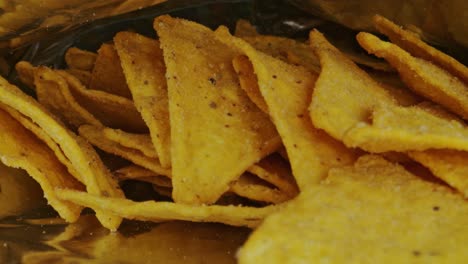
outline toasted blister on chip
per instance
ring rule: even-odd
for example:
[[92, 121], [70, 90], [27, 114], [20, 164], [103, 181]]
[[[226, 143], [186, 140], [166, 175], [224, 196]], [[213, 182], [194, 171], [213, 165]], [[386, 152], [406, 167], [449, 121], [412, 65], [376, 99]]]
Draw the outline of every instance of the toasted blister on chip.
[[118, 53], [128, 86], [132, 94], [133, 100], [136, 107], [149, 129], [152, 140], [162, 166], [166, 168], [171, 167], [170, 150], [170, 133], [169, 110], [167, 84], [165, 75], [166, 71], [162, 51], [157, 40], [151, 39], [135, 33], [129, 32], [120, 32], [114, 38], [115, 47]]
[[386, 106], [382, 105], [374, 109], [370, 118], [370, 124], [365, 122], [357, 123], [353, 128], [349, 129], [343, 139], [344, 143], [349, 146], [358, 147], [371, 152], [402, 151], [434, 149], [446, 149], [444, 148], [468, 151], [468, 127], [464, 123], [457, 120], [434, 114], [435, 108], [431, 111], [417, 105], [410, 107], [393, 106], [389, 105]]
[[442, 149], [440, 150], [412, 151], [408, 153], [410, 157], [427, 168], [437, 177], [441, 179], [454, 188], [458, 190], [468, 199], [468, 152], [464, 151]]
[[233, 37], [225, 27], [220, 27], [216, 32], [218, 39], [245, 54], [251, 62], [257, 78], [260, 91], [267, 105], [270, 116], [280, 134], [291, 164], [292, 170], [298, 185], [301, 190], [307, 186], [318, 182], [324, 178], [329, 168], [335, 166], [339, 166], [352, 163], [355, 158], [355, 153], [322, 131], [315, 128], [312, 124], [307, 112], [317, 76], [304, 68], [288, 64], [258, 51], [246, 42], [239, 38]]
[[72, 94], [77, 102], [94, 116], [103, 124], [108, 127], [121, 129], [130, 132], [135, 132], [139, 133], [143, 132], [147, 132], [148, 129], [140, 114], [132, 101], [126, 98], [103, 91], [87, 89], [79, 80], [70, 74], [64, 71], [55, 71], [64, 79], [65, 79]]
[[60, 75], [55, 71], [44, 66], [41, 66], [34, 70], [34, 81], [36, 88], [36, 93], [38, 101], [51, 112], [58, 117], [71, 128], [76, 129], [81, 125], [86, 124], [90, 124], [98, 126], [102, 126], [101, 122], [86, 109], [78, 103], [72, 93], [68, 82]]
[[239, 54], [215, 38], [215, 33], [208, 28], [193, 22], [168, 16], [160, 16], [154, 20], [154, 26], [159, 36], [166, 66], [166, 73], [168, 88], [171, 136], [171, 152], [173, 188], [173, 197], [176, 202], [192, 204], [214, 203], [224, 193], [228, 190], [230, 182], [236, 179], [251, 165], [272, 152], [280, 145], [280, 139], [268, 116], [254, 104], [240, 87], [237, 75], [232, 66], [232, 59]]
[[118, 129], [104, 128], [103, 133], [105, 137], [125, 147], [133, 149], [137, 149], [145, 155], [151, 158], [159, 158], [155, 150], [150, 137], [148, 134], [139, 134], [129, 133]]
[[66, 188], [82, 190], [83, 186], [70, 175], [65, 168], [55, 156], [52, 150], [33, 134], [25, 128], [5, 111], [0, 110], [0, 127], [2, 131], [0, 134], [0, 150], [1, 162], [8, 166], [19, 168], [26, 170], [31, 177], [39, 183], [49, 204], [57, 211], [62, 218], [69, 222], [73, 222], [77, 220], [81, 212], [82, 207], [69, 202], [58, 199], [55, 194], [54, 188]]
[[84, 86], [88, 86], [91, 76], [91, 72], [77, 69], [69, 68], [71, 69], [66, 69], [65, 71], [71, 75], [72, 75], [81, 82]]
[[236, 21], [235, 32], [235, 36], [240, 37], [253, 37], [259, 35], [254, 25], [253, 25], [247, 20], [243, 19], [239, 19]]
[[284, 209], [270, 216], [254, 232], [238, 253], [239, 263], [308, 263], [312, 262], [345, 263], [408, 263], [414, 262], [429, 263], [460, 263], [468, 257], [466, 246], [468, 242], [468, 204], [465, 199], [447, 187], [425, 181], [411, 174], [399, 165], [391, 163], [378, 156], [363, 156], [352, 166], [331, 169], [328, 178], [321, 183], [304, 191], [294, 200], [288, 203]]
[[93, 145], [102, 150], [109, 153], [119, 156], [147, 169], [159, 174], [168, 176], [172, 175], [170, 169], [163, 168], [159, 162], [157, 158], [148, 157], [138, 149], [126, 147], [112, 140], [108, 139], [104, 133], [105, 128], [88, 125], [84, 125], [79, 128], [79, 134]]
[[[47, 135], [59, 145], [64, 154], [71, 163], [82, 180], [86, 187], [87, 192], [100, 196], [101, 195], [112, 197], [123, 197], [123, 193], [118, 185], [93, 148], [83, 139], [77, 136], [54, 118], [46, 109], [31, 97], [25, 94], [18, 88], [10, 84], [4, 79], [0, 77], [0, 102], [14, 109], [26, 117], [31, 119], [36, 124], [44, 130]], [[117, 229], [121, 222], [121, 218], [117, 216], [101, 211], [97, 211], [96, 215], [104, 227], [113, 230]]]
[[259, 225], [264, 218], [274, 212], [279, 210], [283, 206], [277, 205], [268, 206], [259, 208], [242, 206], [200, 205], [190, 205], [168, 202], [147, 201], [143, 202], [135, 202], [127, 199], [117, 198], [109, 198], [92, 195], [88, 193], [72, 190], [62, 189], [56, 191], [57, 195], [60, 199], [66, 200], [83, 206], [92, 208], [94, 210], [107, 210], [112, 212], [116, 215], [129, 219], [149, 221], [154, 220], [158, 222], [162, 220], [182, 220], [196, 222], [213, 222], [222, 223], [235, 226], [242, 226], [255, 227]]
[[80, 49], [75, 47], [70, 47], [66, 52], [64, 57], [67, 65], [70, 69], [73, 69], [85, 71], [92, 71], [97, 57], [96, 53]]
[[463, 82], [458, 78], [442, 68], [424, 59], [415, 57], [410, 54], [396, 45], [389, 42], [382, 41], [377, 37], [368, 33], [361, 32], [357, 35], [357, 39], [360, 45], [370, 53], [387, 60], [392, 66], [396, 68], [404, 82], [413, 90], [417, 93], [431, 100], [444, 106], [465, 119], [468, 119], [468, 84]]
[[251, 200], [264, 202], [276, 204], [284, 202], [290, 200], [295, 196], [291, 196], [284, 192], [270, 185], [266, 182], [252, 174], [248, 173], [245, 173], [232, 183], [229, 191], [234, 193], [239, 196], [247, 198]]
[[31, 64], [28, 62], [24, 61], [20, 61], [15, 65], [15, 69], [18, 75], [20, 81], [24, 84], [29, 88], [33, 90], [35, 90], [34, 81], [34, 75], [35, 67]]
[[374, 108], [380, 104], [395, 104], [395, 100], [375, 81], [367, 74], [327, 41], [327, 40], [320, 32], [313, 30], [310, 34], [310, 42], [315, 52], [320, 59], [321, 67], [322, 68], [314, 89], [311, 105], [309, 106], [310, 115], [315, 126], [324, 130], [330, 135], [339, 140], [342, 140], [346, 132], [360, 122], [367, 122]]
[[468, 68], [457, 60], [429, 45], [424, 42], [415, 34], [409, 31], [402, 29], [400, 26], [396, 25], [391, 21], [377, 14], [373, 19], [374, 24], [378, 31], [390, 38], [391, 42], [396, 44], [414, 56], [422, 58], [435, 64], [443, 68], [463, 81], [463, 82], [468, 83]]
[[132, 96], [126, 81], [117, 52], [112, 44], [102, 44], [98, 51], [97, 57], [93, 67], [91, 77], [90, 84], [89, 88], [95, 90], [100, 90], [108, 93], [127, 98], [132, 98]]

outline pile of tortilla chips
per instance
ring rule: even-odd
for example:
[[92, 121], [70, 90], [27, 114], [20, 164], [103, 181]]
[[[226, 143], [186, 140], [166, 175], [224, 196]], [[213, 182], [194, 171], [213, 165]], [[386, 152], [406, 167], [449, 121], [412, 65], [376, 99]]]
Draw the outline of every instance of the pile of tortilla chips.
[[[223, 25], [214, 31], [197, 23], [164, 15], [156, 18], [153, 25], [160, 39], [154, 39], [131, 32], [118, 32], [111, 43], [104, 43], [96, 53], [71, 47], [64, 56], [68, 68], [60, 70], [20, 62], [16, 66], [20, 79], [37, 94], [35, 100], [4, 80], [0, 80], [0, 154], [2, 162], [9, 166], [23, 168], [40, 184], [50, 205], [67, 221], [76, 222], [84, 206], [93, 209], [102, 225], [116, 231], [123, 218], [150, 221], [182, 220], [200, 222], [217, 222], [237, 226], [258, 227], [239, 253], [239, 262], [299, 263], [316, 262], [338, 263], [459, 262], [468, 257], [465, 246], [468, 242], [468, 141], [468, 68], [456, 60], [424, 43], [416, 36], [380, 16], [375, 17], [376, 28], [393, 42], [386, 42], [371, 34], [362, 32], [357, 35], [358, 42], [368, 52], [386, 61], [343, 53], [336, 48], [317, 30], [313, 30], [307, 43], [281, 37], [260, 35], [247, 21], [239, 21], [234, 36]], [[152, 194], [135, 197], [129, 190], [132, 184], [150, 186]]]

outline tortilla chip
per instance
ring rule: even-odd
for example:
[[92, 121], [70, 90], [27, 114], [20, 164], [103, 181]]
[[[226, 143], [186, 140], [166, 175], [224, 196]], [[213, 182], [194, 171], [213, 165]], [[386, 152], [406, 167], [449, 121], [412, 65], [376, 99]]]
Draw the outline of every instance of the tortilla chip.
[[166, 16], [161, 16], [155, 19], [154, 26], [159, 36], [167, 69], [166, 73], [168, 86], [171, 133], [171, 145], [173, 180], [173, 197], [176, 202], [195, 204], [213, 203], [228, 190], [230, 182], [237, 178], [251, 165], [279, 147], [280, 141], [274, 126], [266, 115], [251, 102], [240, 86], [235, 72], [232, 66], [232, 59], [238, 54], [217, 40], [211, 30], [199, 24]]
[[132, 148], [128, 148], [117, 143], [107, 138], [104, 133], [104, 128], [97, 127], [88, 125], [84, 125], [79, 128], [79, 134], [87, 140], [93, 145], [106, 152], [116, 155], [133, 162], [138, 165], [148, 169], [161, 175], [165, 175], [170, 177], [171, 173], [170, 169], [166, 169], [161, 166], [158, 159], [149, 157], [145, 155], [138, 150]]
[[468, 119], [468, 85], [464, 83], [450, 73], [426, 60], [412, 56], [408, 53], [394, 44], [387, 42], [381, 40], [372, 34], [362, 32], [357, 35], [357, 39], [360, 45], [370, 53], [374, 54], [387, 60], [392, 66], [396, 68], [404, 82], [413, 90], [417, 93], [429, 99], [442, 105], [466, 119]]
[[88, 51], [76, 48], [77, 47], [71, 47], [66, 51], [65, 56], [65, 61], [67, 65], [70, 69], [73, 69], [85, 71], [89, 71], [93, 70], [95, 62], [97, 58], [97, 54], [93, 52]]
[[24, 61], [20, 61], [15, 65], [15, 69], [18, 75], [20, 81], [32, 90], [35, 90], [34, 81], [34, 73], [35, 67], [31, 64], [28, 62]]
[[158, 156], [151, 141], [150, 135], [146, 134], [135, 134], [122, 131], [118, 129], [104, 128], [103, 131], [105, 137], [125, 147], [133, 149], [137, 149], [145, 155], [151, 158], [158, 158]]
[[297, 184], [292, 174], [290, 166], [287, 161], [283, 159], [280, 155], [275, 153], [263, 159], [259, 162], [249, 167], [247, 171], [255, 175], [259, 178], [271, 184], [286, 194], [291, 198], [297, 195], [299, 191]]
[[67, 81], [70, 90], [77, 102], [105, 125], [105, 126], [113, 128], [120, 129], [130, 132], [142, 133], [148, 130], [140, 114], [136, 109], [132, 101], [126, 98], [116, 95], [107, 93], [107, 92], [88, 89], [81, 84], [78, 79], [64, 71], [57, 71], [58, 74]]
[[235, 33], [234, 35], [238, 37], [253, 37], [259, 35], [256, 29], [248, 20], [242, 19], [238, 19], [236, 23], [235, 29]]
[[252, 64], [258, 79], [260, 90], [268, 107], [270, 116], [275, 124], [286, 148], [295, 178], [301, 190], [307, 186], [318, 182], [325, 177], [327, 172], [330, 167], [348, 164], [354, 162], [354, 153], [322, 131], [314, 128], [308, 116], [307, 110], [312, 96], [316, 76], [303, 68], [288, 64], [258, 51], [241, 39], [231, 36], [226, 28], [220, 27], [216, 32], [217, 37], [222, 41], [240, 50], [248, 56]]
[[251, 200], [264, 202], [276, 204], [284, 202], [291, 199], [292, 197], [278, 189], [274, 188], [265, 184], [266, 182], [249, 173], [245, 173], [236, 180], [231, 185], [230, 191], [242, 197], [247, 198]]
[[92, 72], [89, 88], [95, 90], [99, 90], [115, 95], [120, 96], [131, 99], [131, 94], [126, 82], [120, 62], [118, 54], [113, 45], [109, 44], [102, 44], [98, 51], [97, 57], [93, 67]]
[[239, 78], [240, 86], [247, 94], [252, 101], [260, 109], [265, 113], [269, 114], [268, 108], [258, 86], [258, 80], [256, 76], [252, 65], [247, 56], [243, 55], [238, 55], [233, 60], [233, 66]]
[[389, 37], [391, 41], [408, 52], [412, 55], [429, 61], [443, 68], [463, 81], [463, 82], [468, 83], [468, 68], [457, 60], [427, 44], [420, 39], [416, 34], [403, 29], [384, 17], [377, 15], [373, 19], [375, 26], [379, 32]]
[[55, 194], [54, 189], [58, 188], [83, 189], [83, 186], [67, 173], [66, 169], [57, 159], [51, 150], [30, 132], [10, 116], [7, 112], [0, 110], [0, 127], [2, 127], [2, 132], [0, 135], [0, 152], [1, 162], [8, 166], [19, 168], [26, 170], [31, 177], [39, 183], [49, 204], [57, 211], [62, 218], [69, 222], [73, 222], [77, 220], [81, 212], [82, 207], [69, 202], [58, 199]]
[[170, 150], [170, 136], [169, 113], [167, 85], [165, 75], [166, 71], [164, 63], [162, 51], [159, 47], [159, 42], [135, 33], [127, 32], [120, 32], [114, 37], [115, 47], [119, 55], [124, 73], [136, 107], [149, 129], [152, 141], [157, 153], [162, 166], [165, 168], [171, 167]]
[[153, 184], [153, 190], [159, 195], [167, 198], [171, 198], [172, 200], [172, 188], [159, 186], [155, 184]]
[[[112, 175], [102, 163], [99, 157], [92, 147], [85, 141], [66, 128], [59, 122], [35, 100], [25, 94], [18, 88], [10, 84], [4, 79], [0, 77], [0, 102], [16, 110], [32, 120], [48, 134], [60, 147], [65, 155], [75, 168], [75, 169], [81, 176], [88, 192], [93, 194], [114, 197], [122, 197], [123, 194], [116, 182], [112, 179]], [[104, 227], [114, 230], [121, 224], [121, 218], [97, 210], [96, 215]]]
[[454, 188], [458, 190], [468, 199], [468, 152], [451, 150], [426, 150], [428, 151], [418, 152], [414, 151], [408, 153], [409, 156], [426, 167], [437, 177], [441, 179]]
[[258, 226], [265, 217], [281, 208], [281, 206], [268, 206], [260, 208], [240, 206], [198, 205], [190, 205], [167, 202], [158, 202], [154, 201], [136, 202], [127, 199], [115, 198], [108, 198], [92, 195], [88, 193], [64, 189], [57, 190], [57, 196], [61, 199], [65, 200], [97, 210], [111, 210], [114, 214], [130, 219], [149, 221], [155, 220], [159, 222], [162, 220], [180, 220], [196, 222], [215, 222], [235, 226], [244, 226], [253, 227]]
[[139, 166], [135, 165], [130, 165], [119, 169], [114, 172], [114, 176], [120, 181], [127, 180], [137, 180], [151, 183], [158, 186], [172, 188], [172, 183], [170, 178], [164, 175], [160, 175], [154, 172]]
[[355, 147], [359, 146], [365, 150], [372, 152], [423, 150], [434, 148], [439, 149], [450, 148], [448, 149], [468, 150], [468, 129], [465, 124], [453, 119], [438, 116], [418, 106], [408, 107], [392, 106], [379, 106], [373, 111], [371, 119], [371, 124], [361, 123], [350, 129], [343, 138], [344, 143], [348, 146]]
[[84, 86], [88, 86], [90, 81], [91, 76], [91, 72], [77, 69], [66, 69], [65, 71], [79, 80]]
[[51, 112], [58, 117], [69, 126], [74, 129], [77, 129], [80, 125], [87, 124], [92, 124], [98, 126], [102, 126], [101, 122], [97, 119], [86, 109], [81, 106], [75, 99], [70, 90], [70, 87], [65, 79], [55, 71], [44, 66], [40, 66], [35, 70], [34, 77], [35, 75], [34, 81], [36, 88], [36, 94], [39, 102]]
[[338, 140], [342, 140], [346, 132], [357, 124], [363, 122], [367, 122], [371, 113], [372, 109], [381, 104], [396, 104], [393, 98], [370, 77], [367, 74], [327, 41], [325, 37], [319, 32], [315, 30], [310, 32], [310, 42], [312, 47], [320, 59], [322, 70], [316, 83], [311, 104], [309, 110], [313, 123], [316, 127], [324, 130], [330, 135]]
[[251, 236], [238, 253], [240, 264], [257, 263], [305, 263], [316, 262], [339, 263], [366, 263], [370, 262], [381, 263], [462, 263], [468, 256], [465, 246], [468, 242], [468, 203], [460, 196], [455, 194], [446, 187], [424, 181], [406, 171], [403, 167], [388, 162], [377, 156], [364, 156], [352, 167], [331, 169], [328, 178], [322, 183], [303, 192], [283, 210], [267, 218], [264, 222]]

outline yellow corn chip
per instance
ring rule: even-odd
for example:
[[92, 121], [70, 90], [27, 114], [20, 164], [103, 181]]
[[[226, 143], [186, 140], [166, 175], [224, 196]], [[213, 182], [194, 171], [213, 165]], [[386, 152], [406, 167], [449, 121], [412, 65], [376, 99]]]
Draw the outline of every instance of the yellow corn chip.
[[132, 96], [126, 82], [117, 52], [112, 44], [102, 44], [98, 52], [96, 60], [93, 67], [92, 72], [89, 88], [95, 90], [100, 90], [108, 93], [127, 98], [132, 98]]
[[[102, 163], [99, 157], [92, 147], [84, 140], [67, 129], [59, 122], [35, 100], [25, 94], [16, 87], [10, 84], [4, 79], [0, 77], [0, 102], [16, 110], [32, 120], [48, 134], [60, 147], [65, 155], [72, 164], [77, 172], [80, 174], [88, 192], [92, 194], [101, 195], [112, 197], [122, 197], [123, 194], [116, 182], [112, 179], [112, 175]], [[122, 218], [97, 210], [96, 215], [104, 227], [114, 230], [119, 226]]]
[[97, 54], [93, 52], [83, 50], [75, 47], [71, 47], [66, 51], [65, 56], [65, 61], [68, 67], [72, 69], [80, 70], [85, 71], [92, 71], [97, 57]]
[[286, 148], [295, 178], [301, 190], [307, 186], [318, 182], [325, 177], [329, 167], [348, 164], [354, 161], [354, 153], [346, 148], [339, 142], [330, 137], [324, 132], [314, 128], [308, 116], [307, 110], [312, 96], [316, 76], [303, 68], [294, 66], [283, 62], [258, 51], [241, 39], [231, 36], [226, 28], [220, 27], [216, 32], [218, 38], [224, 42], [239, 49], [248, 56], [251, 61], [259, 82], [259, 88], [268, 107], [270, 116], [275, 124]]
[[237, 76], [232, 66], [232, 59], [238, 54], [215, 38], [214, 33], [204, 26], [181, 19], [175, 19], [168, 16], [162, 16], [155, 19], [154, 26], [159, 36], [167, 69], [166, 73], [168, 86], [171, 133], [171, 145], [173, 180], [173, 197], [176, 202], [192, 204], [214, 203], [229, 187], [229, 183], [238, 177], [251, 165], [276, 149], [280, 141], [274, 126], [266, 115], [251, 102], [239, 85]]
[[303, 192], [283, 210], [267, 218], [264, 222], [250, 237], [239, 253], [239, 264], [257, 263], [426, 263], [461, 263], [468, 258], [466, 247], [468, 240], [468, 203], [460, 196], [455, 194], [448, 188], [422, 180], [406, 171], [403, 167], [386, 161], [378, 156], [364, 156], [352, 167], [331, 169], [328, 178], [322, 183]]
[[125, 147], [133, 149], [137, 149], [145, 155], [151, 158], [159, 158], [155, 150], [150, 137], [148, 134], [135, 134], [122, 131], [118, 129], [104, 128], [103, 133], [105, 137]]
[[102, 126], [101, 122], [94, 117], [89, 111], [81, 106], [75, 99], [66, 80], [55, 71], [43, 66], [40, 66], [35, 71], [35, 78], [36, 94], [39, 102], [51, 112], [60, 118], [64, 122], [74, 129], [76, 129], [83, 124], [92, 124], [98, 126]]
[[421, 152], [409, 152], [408, 155], [412, 158], [426, 167], [437, 177], [444, 181], [454, 188], [458, 190], [468, 199], [468, 152], [449, 150], [428, 150]]
[[379, 32], [389, 37], [391, 41], [410, 53], [411, 55], [422, 58], [435, 64], [443, 68], [459, 78], [459, 79], [468, 84], [468, 68], [455, 59], [423, 42], [416, 34], [403, 29], [384, 17], [377, 15], [373, 17], [374, 24]]
[[170, 178], [164, 175], [160, 175], [154, 172], [139, 166], [135, 165], [130, 165], [119, 169], [114, 172], [114, 176], [116, 176], [119, 181], [128, 180], [136, 180], [148, 182], [161, 187], [165, 187], [172, 188], [172, 183]]
[[253, 37], [259, 35], [256, 29], [248, 20], [242, 19], [238, 19], [236, 23], [235, 30], [235, 36], [240, 37]]
[[158, 221], [165, 220], [182, 220], [196, 222], [216, 222], [236, 226], [244, 226], [253, 227], [257, 226], [265, 217], [281, 208], [281, 206], [268, 206], [260, 208], [238, 206], [200, 205], [190, 205], [167, 202], [158, 202], [154, 201], [136, 202], [130, 200], [118, 198], [106, 198], [83, 192], [62, 189], [57, 191], [57, 196], [61, 199], [65, 200], [97, 210], [109, 210], [116, 214], [125, 218], [148, 221], [154, 220]]
[[79, 134], [87, 140], [93, 145], [101, 149], [106, 152], [122, 157], [125, 159], [129, 160], [138, 165], [148, 169], [161, 175], [165, 175], [170, 177], [171, 173], [170, 169], [166, 169], [161, 166], [158, 159], [149, 157], [145, 155], [141, 152], [133, 148], [128, 148], [117, 143], [109, 139], [104, 135], [103, 128], [88, 125], [84, 125], [79, 128]]
[[51, 150], [30, 132], [10, 116], [7, 112], [0, 110], [0, 125], [2, 132], [0, 135], [0, 152], [1, 160], [5, 165], [23, 169], [39, 183], [49, 204], [57, 211], [62, 218], [69, 222], [73, 222], [77, 220], [80, 214], [82, 208], [70, 202], [59, 200], [55, 194], [54, 189], [59, 188], [82, 189], [83, 186], [67, 173], [66, 169], [57, 159]]
[[122, 129], [129, 132], [147, 132], [147, 128], [139, 113], [136, 109], [132, 101], [126, 98], [116, 95], [107, 93], [107, 92], [88, 89], [81, 84], [78, 79], [64, 71], [57, 71], [58, 74], [67, 81], [70, 90], [77, 102], [105, 125], [112, 128]]
[[292, 198], [291, 196], [285, 193], [278, 189], [266, 185], [263, 181], [251, 174], [247, 173], [242, 175], [235, 181], [231, 185], [230, 191], [238, 195], [252, 200], [259, 201], [276, 204], [284, 202]]
[[135, 33], [127, 32], [120, 32], [114, 37], [115, 47], [119, 55], [124, 73], [136, 107], [149, 129], [151, 138], [159, 158], [162, 166], [166, 168], [171, 167], [170, 152], [170, 134], [169, 117], [168, 94], [165, 73], [166, 71], [164, 63], [162, 51], [159, 47], [159, 42]]
[[29, 88], [33, 90], [35, 90], [34, 81], [34, 73], [35, 67], [28, 62], [24, 61], [20, 61], [15, 65], [15, 69], [17, 72], [20, 81], [24, 84]]
[[153, 190], [158, 194], [161, 196], [169, 198], [172, 198], [172, 188], [164, 187], [153, 184]]
[[370, 53], [374, 54], [387, 60], [392, 66], [396, 68], [404, 82], [413, 90], [417, 93], [429, 99], [442, 105], [466, 119], [468, 119], [468, 85], [464, 83], [450, 73], [426, 60], [412, 56], [408, 53], [394, 44], [387, 42], [381, 40], [372, 34], [362, 32], [357, 35], [357, 39], [360, 45]]
[[315, 85], [312, 101], [309, 110], [313, 123], [316, 127], [324, 130], [330, 135], [337, 139], [342, 140], [346, 132], [357, 124], [363, 122], [367, 122], [371, 114], [373, 108], [380, 104], [394, 104], [392, 97], [361, 69], [329, 43], [323, 35], [315, 30], [310, 32], [310, 43], [320, 60], [322, 68], [320, 75]]
[[66, 69], [65, 71], [68, 73], [72, 75], [80, 81], [84, 86], [88, 86], [91, 76], [91, 72], [72, 68], [73, 69]]

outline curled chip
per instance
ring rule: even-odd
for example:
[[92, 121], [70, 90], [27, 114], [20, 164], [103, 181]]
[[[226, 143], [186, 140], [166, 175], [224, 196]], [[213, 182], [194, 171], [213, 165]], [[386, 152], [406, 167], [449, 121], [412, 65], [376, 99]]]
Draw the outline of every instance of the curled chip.
[[65, 168], [55, 156], [52, 150], [48, 147], [6, 112], [0, 109], [0, 125], [2, 132], [0, 135], [0, 150], [1, 162], [8, 166], [19, 168], [26, 170], [31, 177], [39, 183], [49, 204], [57, 211], [62, 218], [69, 222], [73, 222], [77, 220], [80, 214], [82, 207], [66, 201], [63, 201], [56, 197], [54, 189], [57, 188], [83, 189], [83, 186], [70, 175]]
[[162, 52], [157, 41], [132, 32], [120, 32], [114, 37], [115, 47], [118, 53], [128, 86], [131, 92], [136, 107], [149, 129], [152, 141], [157, 153], [162, 166], [165, 168], [171, 167], [170, 150], [170, 129], [169, 116], [168, 95], [166, 79], [165, 75], [166, 71]]
[[104, 128], [103, 131], [104, 136], [110, 140], [114, 141], [123, 146], [128, 148], [137, 149], [147, 156], [151, 158], [159, 158], [152, 144], [150, 136], [147, 134], [135, 134], [126, 132], [118, 129]]
[[375, 26], [379, 32], [389, 37], [391, 41], [414, 56], [422, 58], [435, 64], [443, 68], [463, 81], [463, 82], [468, 83], [468, 68], [453, 58], [429, 45], [422, 41], [418, 36], [413, 33], [403, 29], [384, 17], [377, 15], [373, 18]]
[[284, 202], [294, 197], [287, 194], [276, 188], [273, 188], [264, 181], [249, 173], [245, 173], [239, 177], [236, 181], [232, 182], [230, 189], [230, 191], [238, 195], [255, 201], [259, 201], [276, 204]]
[[119, 156], [131, 161], [136, 164], [152, 171], [159, 174], [168, 176], [172, 175], [170, 169], [166, 169], [162, 167], [157, 158], [148, 157], [138, 150], [134, 148], [129, 148], [107, 138], [104, 133], [104, 128], [88, 125], [84, 125], [79, 128], [79, 134], [87, 140], [93, 145], [101, 149], [106, 152]]
[[81, 125], [86, 124], [90, 124], [98, 126], [102, 126], [101, 122], [95, 118], [92, 114], [75, 100], [68, 83], [64, 78], [55, 71], [46, 67], [42, 66], [34, 70], [34, 81], [36, 89], [36, 94], [39, 102], [51, 112], [58, 117], [65, 123], [74, 129], [76, 129]]
[[65, 61], [67, 65], [70, 69], [73, 69], [85, 71], [92, 71], [97, 57], [97, 54], [93, 52], [82, 50], [75, 47], [71, 47], [66, 51], [65, 56]]
[[92, 71], [91, 77], [90, 84], [89, 88], [93, 90], [100, 90], [114, 95], [121, 96], [125, 98], [132, 98], [132, 96], [126, 82], [120, 62], [118, 54], [113, 45], [109, 44], [103, 44], [98, 51], [98, 53]]
[[232, 66], [232, 59], [239, 54], [215, 38], [213, 31], [206, 27], [186, 20], [173, 18], [169, 16], [160, 16], [154, 20], [154, 26], [159, 36], [166, 66], [166, 75], [168, 88], [171, 137], [171, 150], [173, 189], [173, 197], [176, 202], [191, 204], [213, 203], [228, 190], [230, 182], [236, 179], [251, 165], [272, 152], [279, 146], [280, 141], [274, 126], [266, 114], [255, 106], [240, 87], [237, 76]]
[[288, 64], [258, 51], [241, 39], [231, 36], [227, 28], [221, 26], [216, 32], [218, 39], [245, 54], [249, 59], [257, 76], [259, 89], [268, 107], [269, 113], [281, 137], [288, 154], [294, 176], [301, 190], [307, 186], [318, 182], [325, 177], [329, 168], [351, 163], [354, 159], [354, 153], [322, 131], [315, 128], [309, 118], [307, 110], [312, 96], [316, 75], [303, 68]]
[[177, 203], [152, 201], [136, 202], [130, 200], [118, 198], [107, 198], [93, 195], [88, 193], [70, 190], [62, 189], [57, 191], [58, 198], [97, 210], [103, 210], [112, 211], [114, 214], [125, 218], [145, 221], [154, 220], [158, 222], [162, 220], [182, 220], [196, 222], [213, 222], [222, 223], [235, 226], [244, 226], [253, 227], [258, 226], [265, 217], [281, 208], [279, 205], [269, 206], [260, 208], [228, 205], [229, 206], [213, 205], [189, 205]]
[[[105, 195], [111, 197], [123, 197], [123, 194], [116, 182], [113, 179], [111, 174], [104, 165], [95, 151], [86, 141], [76, 135], [59, 122], [35, 100], [25, 94], [16, 87], [10, 84], [4, 79], [0, 77], [0, 88], [2, 91], [0, 94], [0, 102], [16, 110], [23, 115], [31, 119], [48, 134], [48, 136], [58, 144], [66, 157], [68, 158], [85, 185], [87, 192], [98, 195]], [[96, 211], [96, 215], [102, 224], [107, 228], [114, 230], [121, 224], [121, 218], [114, 215], [110, 215], [102, 211]]]
[[378, 156], [364, 156], [359, 159], [354, 166], [330, 169], [328, 178], [323, 182], [304, 191], [283, 210], [268, 217], [260, 227], [256, 229], [239, 252], [239, 264], [258, 263], [369, 263], [409, 263], [413, 262], [442, 263], [462, 263], [468, 256], [466, 245], [468, 241], [468, 204], [461, 196], [454, 193], [447, 187], [424, 181], [410, 173], [400, 166], [389, 162]]
[[410, 54], [394, 44], [387, 42], [381, 40], [372, 34], [362, 32], [357, 35], [357, 39], [360, 45], [370, 53], [374, 54], [387, 60], [392, 66], [396, 68], [404, 82], [413, 90], [417, 93], [427, 98], [444, 106], [465, 119], [468, 119], [468, 86], [459, 79], [445, 70], [423, 59], [411, 56]]

